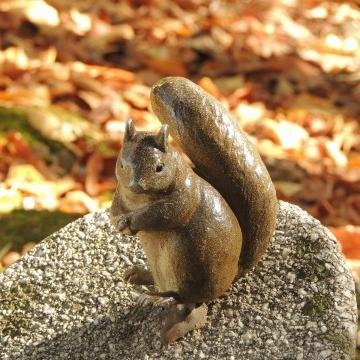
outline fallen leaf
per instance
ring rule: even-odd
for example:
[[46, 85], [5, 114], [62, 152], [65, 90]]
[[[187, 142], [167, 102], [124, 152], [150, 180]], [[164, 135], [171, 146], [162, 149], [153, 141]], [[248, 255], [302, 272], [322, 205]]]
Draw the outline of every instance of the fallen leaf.
[[340, 243], [341, 245], [342, 251], [348, 259], [360, 259], [360, 227], [356, 226], [347, 225], [342, 227], [330, 227], [330, 229]]
[[11, 265], [21, 258], [21, 255], [17, 252], [13, 251], [9, 251], [1, 260], [1, 262], [4, 267], [7, 267]]
[[82, 191], [78, 190], [74, 190], [76, 191], [71, 191], [67, 192], [65, 196], [59, 200], [59, 204], [58, 209], [63, 212], [70, 213], [84, 213], [97, 211], [99, 209], [98, 202]]
[[21, 207], [22, 201], [22, 196], [20, 192], [16, 189], [8, 189], [0, 187], [0, 214], [4, 214], [9, 213], [14, 210]]
[[204, 90], [215, 97], [220, 97], [220, 92], [215, 83], [208, 77], [204, 77], [199, 80], [198, 85], [202, 87]]
[[281, 192], [282, 195], [288, 198], [292, 197], [294, 195], [300, 191], [301, 188], [302, 190], [302, 184], [298, 183], [291, 182], [287, 181], [274, 181], [274, 185], [275, 185], [277, 191]]

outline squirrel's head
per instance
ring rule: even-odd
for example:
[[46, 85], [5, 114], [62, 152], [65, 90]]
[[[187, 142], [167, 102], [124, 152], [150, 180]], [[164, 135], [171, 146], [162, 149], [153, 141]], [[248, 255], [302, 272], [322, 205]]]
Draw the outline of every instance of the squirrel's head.
[[132, 120], [128, 120], [126, 124], [125, 132], [122, 150], [118, 158], [116, 166], [116, 174], [117, 178], [124, 186], [137, 193], [160, 193], [168, 191], [174, 183], [177, 173], [177, 163], [176, 159], [177, 155], [168, 145], [168, 125], [163, 125], [158, 133], [144, 132], [137, 132], [133, 124]]

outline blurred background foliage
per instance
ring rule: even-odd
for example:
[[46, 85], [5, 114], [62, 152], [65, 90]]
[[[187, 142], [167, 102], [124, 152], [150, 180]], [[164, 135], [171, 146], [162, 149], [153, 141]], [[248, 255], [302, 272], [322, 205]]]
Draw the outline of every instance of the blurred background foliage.
[[[357, 2], [295, 1], [223, 1], [181, 0], [172, 2], [156, 1], [83, 1], [3, 0], [0, 5], [0, 214], [7, 214], [16, 209], [58, 211], [58, 215], [71, 213], [82, 214], [109, 205], [115, 185], [114, 166], [119, 149], [126, 118], [133, 118], [137, 128], [151, 130], [160, 126], [149, 108], [149, 89], [153, 82], [166, 75], [187, 76], [224, 103], [257, 145], [276, 185], [279, 197], [300, 205], [331, 228], [343, 244], [344, 251], [355, 269], [359, 253], [360, 197], [360, 138], [359, 134], [360, 96], [360, 12]], [[12, 242], [8, 231], [1, 235], [0, 247]], [[38, 241], [50, 232], [45, 230], [30, 241]], [[16, 226], [21, 233], [22, 216]]]

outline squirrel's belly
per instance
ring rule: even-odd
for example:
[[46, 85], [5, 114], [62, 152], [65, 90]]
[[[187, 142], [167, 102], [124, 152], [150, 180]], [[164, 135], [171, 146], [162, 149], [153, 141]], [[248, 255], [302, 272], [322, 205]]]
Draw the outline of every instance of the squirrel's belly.
[[159, 291], [173, 291], [178, 292], [179, 288], [177, 272], [178, 269], [174, 251], [175, 250], [174, 245], [179, 243], [178, 242], [180, 235], [174, 232], [164, 231], [140, 231], [138, 234], [139, 237], [148, 262], [149, 267], [154, 279], [155, 284]]
[[[209, 239], [206, 235], [199, 238], [192, 238], [187, 232], [151, 231], [142, 231], [138, 234], [140, 239], [157, 287], [162, 292], [169, 291], [173, 291], [177, 293], [183, 302], [194, 303], [207, 301], [218, 297], [224, 293], [230, 286], [237, 273], [239, 256], [241, 244], [241, 236], [235, 232], [231, 238], [217, 239], [218, 247], [214, 246], [214, 239]], [[203, 247], [208, 248], [209, 251], [202, 252]]]

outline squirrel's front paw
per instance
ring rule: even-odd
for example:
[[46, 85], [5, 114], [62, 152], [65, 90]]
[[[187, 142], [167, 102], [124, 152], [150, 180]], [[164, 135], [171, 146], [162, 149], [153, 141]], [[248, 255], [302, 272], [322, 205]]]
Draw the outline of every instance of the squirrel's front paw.
[[136, 217], [133, 212], [131, 217], [129, 217], [128, 226], [132, 235], [136, 235], [136, 233], [140, 230], [138, 226], [137, 217]]
[[121, 231], [128, 227], [129, 223], [129, 218], [125, 215], [121, 214], [114, 217], [112, 217], [111, 221], [113, 225], [117, 228], [117, 230]]

